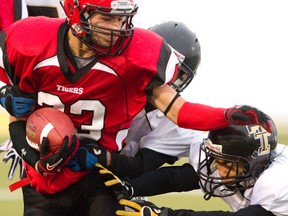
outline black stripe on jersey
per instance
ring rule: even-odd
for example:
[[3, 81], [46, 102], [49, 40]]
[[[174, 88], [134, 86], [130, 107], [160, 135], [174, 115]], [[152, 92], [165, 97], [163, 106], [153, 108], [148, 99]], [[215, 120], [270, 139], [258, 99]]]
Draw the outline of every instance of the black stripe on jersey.
[[0, 35], [0, 46], [3, 52], [3, 61], [4, 67], [8, 76], [13, 83], [14, 85], [19, 83], [20, 80], [19, 77], [15, 76], [15, 69], [9, 62], [7, 52], [5, 40], [6, 42], [6, 39], [7, 35], [5, 31], [2, 31]]
[[[67, 37], [67, 33], [69, 29], [69, 26], [65, 23], [63, 23], [59, 28], [57, 45], [57, 56], [59, 60], [60, 68], [62, 72], [65, 77], [69, 82], [74, 83], [76, 82], [88, 72], [96, 63], [99, 59], [99, 57], [95, 56], [95, 59], [82, 68], [79, 69], [75, 60], [69, 48]], [[74, 68], [76, 72], [74, 74], [71, 70], [67, 61], [70, 61]]]
[[169, 45], [163, 39], [163, 43], [161, 48], [160, 53], [158, 60], [157, 67], [157, 73], [156, 75], [150, 82], [147, 86], [145, 90], [146, 90], [147, 95], [151, 95], [152, 93], [152, 91], [155, 87], [160, 86], [164, 84], [166, 79], [166, 71], [167, 65], [169, 61], [172, 51]]
[[28, 15], [31, 16], [45, 16], [53, 18], [58, 18], [59, 16], [57, 9], [57, 8], [50, 6], [51, 7], [47, 6], [37, 6], [33, 5], [33, 6], [28, 5], [27, 7], [28, 11]]
[[18, 21], [18, 20], [22, 19], [22, 0], [14, 0], [14, 22]]

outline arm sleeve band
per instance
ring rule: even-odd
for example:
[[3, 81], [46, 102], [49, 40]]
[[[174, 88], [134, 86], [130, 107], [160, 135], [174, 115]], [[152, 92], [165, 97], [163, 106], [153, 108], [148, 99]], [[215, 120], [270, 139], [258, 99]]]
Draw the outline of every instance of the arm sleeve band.
[[185, 102], [180, 109], [178, 114], [177, 123], [178, 126], [184, 128], [199, 130], [207, 131], [209, 130], [213, 130], [221, 128], [227, 127], [231, 124], [226, 120], [224, 113], [226, 109], [224, 108], [216, 108], [209, 106], [201, 104], [186, 102]]
[[22, 159], [30, 165], [30, 166], [35, 167], [36, 162], [38, 161], [40, 157], [39, 152], [37, 152], [34, 148], [30, 147], [26, 140], [26, 121], [16, 121], [9, 124], [9, 131], [11, 139], [13, 143], [13, 146], [18, 154], [20, 155]]
[[177, 93], [172, 100], [164, 112], [165, 117], [169, 111], [177, 98], [181, 95], [177, 92]]

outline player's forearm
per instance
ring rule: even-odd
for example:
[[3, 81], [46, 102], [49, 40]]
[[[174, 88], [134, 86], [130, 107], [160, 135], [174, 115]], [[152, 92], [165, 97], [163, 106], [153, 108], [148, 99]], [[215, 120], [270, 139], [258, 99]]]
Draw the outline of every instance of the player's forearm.
[[159, 153], [148, 148], [144, 148], [139, 150], [135, 157], [129, 157], [113, 152], [109, 153], [111, 154], [111, 163], [107, 165], [107, 169], [108, 168], [120, 177], [128, 176], [132, 177], [139, 176], [141, 173], [156, 169], [165, 163], [169, 163], [172, 164], [179, 158]]
[[12, 117], [10, 119], [11, 123], [9, 125], [9, 130], [11, 141], [12, 139], [13, 146], [21, 158], [31, 166], [35, 167], [36, 162], [38, 161], [40, 157], [39, 152], [30, 147], [26, 140], [26, 123], [25, 119], [21, 118], [22, 119], [18, 118]]
[[198, 177], [193, 167], [189, 164], [185, 164], [181, 166], [162, 167], [156, 170], [151, 171], [147, 172], [136, 178], [131, 179], [131, 184], [134, 189], [134, 196], [152, 196], [172, 192], [179, 192], [195, 190], [200, 188], [198, 182]]
[[186, 102], [185, 102], [179, 111], [177, 121], [177, 125], [180, 127], [191, 129], [208, 131], [209, 130], [220, 129], [218, 128], [228, 127], [230, 124], [226, 119], [224, 114], [226, 109], [222, 108], [216, 108], [201, 104]]
[[251, 205], [249, 206], [241, 209], [236, 212], [218, 211], [203, 211], [183, 210], [175, 210], [168, 208], [165, 207], [160, 209], [163, 211], [158, 215], [161, 216], [251, 216], [249, 215], [258, 216], [274, 216], [273, 212], [268, 211], [265, 209], [260, 205]]

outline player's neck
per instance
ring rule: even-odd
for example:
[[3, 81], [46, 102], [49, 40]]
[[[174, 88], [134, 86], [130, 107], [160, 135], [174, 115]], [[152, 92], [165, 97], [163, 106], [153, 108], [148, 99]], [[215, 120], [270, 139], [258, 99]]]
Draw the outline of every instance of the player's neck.
[[94, 51], [92, 50], [87, 46], [81, 42], [78, 38], [74, 36], [71, 30], [69, 30], [68, 33], [67, 38], [68, 36], [68, 41], [69, 47], [73, 55], [79, 57], [85, 58], [90, 57], [94, 55], [95, 55]]

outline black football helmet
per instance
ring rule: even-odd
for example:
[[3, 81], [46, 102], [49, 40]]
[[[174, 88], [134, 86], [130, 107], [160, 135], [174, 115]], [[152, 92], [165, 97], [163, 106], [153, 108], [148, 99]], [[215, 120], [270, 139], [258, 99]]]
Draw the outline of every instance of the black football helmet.
[[193, 79], [196, 74], [196, 71], [201, 60], [201, 50], [199, 41], [195, 33], [194, 33], [184, 24], [180, 22], [172, 21], [168, 21], [154, 26], [148, 29], [156, 33], [165, 39], [168, 44], [174, 49], [177, 56], [180, 62], [177, 78], [172, 85], [178, 91], [183, 91], [189, 84]]
[[[205, 193], [204, 198], [207, 200], [213, 196], [216, 197], [224, 197], [233, 195], [238, 191], [244, 191], [249, 188], [253, 187], [255, 182], [261, 173], [268, 167], [271, 162], [271, 151], [276, 148], [278, 140], [277, 130], [275, 124], [269, 116], [269, 121], [272, 127], [272, 133], [268, 133], [262, 126], [258, 125], [236, 126], [232, 126], [225, 128], [216, 130], [209, 132], [208, 138], [201, 144], [200, 151], [199, 162], [197, 172], [199, 176], [200, 180], [199, 180], [201, 187]], [[217, 166], [215, 160], [220, 161], [229, 165], [228, 171], [225, 177], [216, 174]], [[229, 173], [233, 168], [236, 169], [236, 174], [232, 175]], [[244, 172], [239, 172], [239, 164], [243, 167], [244, 165]]]
[[[99, 55], [112, 56], [120, 55], [126, 49], [130, 42], [132, 38], [134, 31], [134, 27], [132, 23], [132, 18], [137, 12], [138, 6], [133, 3], [133, 0], [61, 0], [60, 2], [62, 6], [67, 17], [68, 24], [70, 25], [73, 33], [79, 40], [93, 50]], [[121, 30], [117, 30], [101, 26], [91, 24], [90, 19], [94, 14], [101, 14], [109, 16], [121, 16], [123, 20]], [[98, 45], [91, 37], [92, 32], [102, 33], [100, 34], [110, 35], [112, 41], [113, 35], [118, 37], [117, 43], [113, 45], [112, 42], [108, 48], [104, 48]]]

